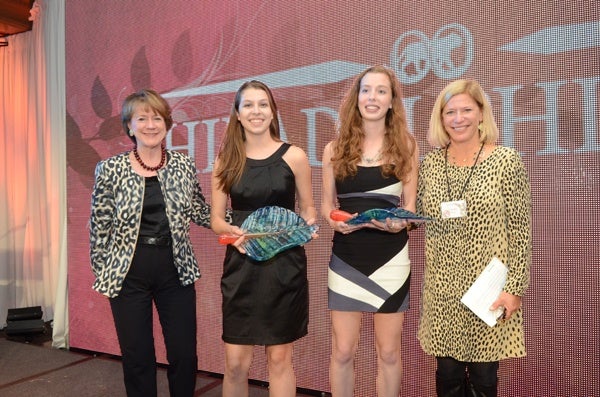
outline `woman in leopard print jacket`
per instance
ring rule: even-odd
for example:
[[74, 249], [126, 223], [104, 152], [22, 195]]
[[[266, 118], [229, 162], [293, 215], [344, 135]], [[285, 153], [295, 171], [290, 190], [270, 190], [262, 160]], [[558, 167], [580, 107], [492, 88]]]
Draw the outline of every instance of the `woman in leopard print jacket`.
[[182, 153], [164, 149], [164, 138], [173, 123], [169, 104], [153, 90], [142, 90], [126, 97], [121, 115], [123, 127], [136, 146], [132, 151], [111, 157], [97, 164], [92, 199], [90, 229], [90, 244], [91, 266], [96, 278], [93, 288], [109, 298], [123, 359], [124, 380], [128, 396], [156, 396], [156, 363], [153, 335], [152, 303], [155, 303], [162, 326], [169, 364], [168, 377], [171, 395], [190, 396], [194, 394], [197, 366], [196, 339], [196, 294], [194, 282], [201, 276], [189, 236], [190, 222], [209, 228], [210, 208], [202, 194], [193, 160]]

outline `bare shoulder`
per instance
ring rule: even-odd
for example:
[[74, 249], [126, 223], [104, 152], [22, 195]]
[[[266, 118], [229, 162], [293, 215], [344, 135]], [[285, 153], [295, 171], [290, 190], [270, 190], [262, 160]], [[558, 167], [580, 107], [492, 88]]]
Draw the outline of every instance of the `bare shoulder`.
[[299, 162], [308, 161], [308, 158], [304, 150], [297, 146], [293, 145], [291, 145], [287, 151], [284, 156], [287, 160], [294, 162]]
[[329, 141], [325, 146], [325, 150], [330, 151], [334, 150], [333, 149], [334, 143], [333, 139], [332, 141]]
[[324, 157], [327, 156], [332, 156], [334, 151], [334, 141], [330, 141], [325, 145], [323, 153]]
[[325, 146], [323, 151], [322, 160], [323, 167], [327, 167], [331, 164], [331, 160], [334, 154], [334, 148], [335, 142], [333, 141], [329, 141]]

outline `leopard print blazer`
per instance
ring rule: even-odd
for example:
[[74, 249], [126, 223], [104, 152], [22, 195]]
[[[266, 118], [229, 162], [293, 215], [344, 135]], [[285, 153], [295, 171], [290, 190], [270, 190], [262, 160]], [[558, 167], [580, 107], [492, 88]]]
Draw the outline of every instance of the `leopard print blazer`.
[[[96, 277], [93, 289], [109, 297], [116, 297], [119, 293], [132, 261], [139, 233], [145, 185], [145, 178], [134, 172], [127, 153], [123, 153], [98, 162], [95, 172], [95, 183], [92, 196], [90, 226], [90, 254], [92, 271]], [[179, 152], [168, 150], [168, 164], [157, 172], [166, 207], [166, 212], [173, 242], [172, 246], [174, 261], [182, 285], [192, 284], [201, 276], [193, 250], [189, 234], [190, 222], [209, 228], [210, 224], [210, 209], [202, 193], [193, 161], [190, 157]]]

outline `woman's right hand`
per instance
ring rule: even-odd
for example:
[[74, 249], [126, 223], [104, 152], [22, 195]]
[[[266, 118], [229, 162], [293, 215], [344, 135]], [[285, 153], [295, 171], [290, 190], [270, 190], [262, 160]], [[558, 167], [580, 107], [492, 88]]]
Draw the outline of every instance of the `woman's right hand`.
[[333, 230], [342, 234], [348, 234], [365, 227], [371, 227], [369, 223], [354, 225], [349, 225], [343, 221], [331, 221], [330, 219], [329, 223], [331, 227]]
[[230, 225], [230, 227], [228, 233], [230, 235], [239, 236], [239, 237], [234, 243], [230, 244], [235, 247], [240, 253], [245, 254], [246, 254], [246, 252], [242, 246], [245, 240], [244, 233], [244, 231], [240, 228], [238, 226]]

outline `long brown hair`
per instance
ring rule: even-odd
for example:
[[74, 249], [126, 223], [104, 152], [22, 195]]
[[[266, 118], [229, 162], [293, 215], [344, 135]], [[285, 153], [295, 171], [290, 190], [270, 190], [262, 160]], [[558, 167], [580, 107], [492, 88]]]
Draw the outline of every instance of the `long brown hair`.
[[381, 73], [387, 75], [390, 82], [392, 93], [392, 107], [387, 112], [385, 119], [385, 133], [382, 157], [385, 163], [381, 166], [382, 174], [387, 177], [394, 174], [401, 181], [412, 170], [412, 157], [415, 151], [416, 142], [408, 128], [405, 109], [402, 100], [402, 93], [400, 84], [393, 71], [383, 66], [376, 65], [365, 70], [356, 77], [352, 86], [346, 94], [340, 106], [338, 125], [338, 134], [333, 144], [333, 155], [331, 159], [336, 179], [340, 180], [357, 173], [357, 166], [361, 159], [362, 143], [364, 138], [363, 121], [358, 106], [358, 97], [362, 80], [367, 73]]
[[238, 114], [243, 92], [247, 89], [251, 88], [261, 90], [267, 93], [269, 103], [273, 116], [269, 129], [271, 137], [276, 141], [280, 141], [280, 130], [278, 118], [278, 110], [272, 93], [266, 84], [256, 80], [252, 80], [242, 84], [236, 93], [225, 132], [218, 154], [219, 163], [215, 171], [215, 175], [218, 180], [218, 187], [228, 195], [232, 186], [240, 181], [242, 175], [245, 167], [246, 159], [246, 154], [244, 144], [246, 138], [244, 129], [238, 118]]

